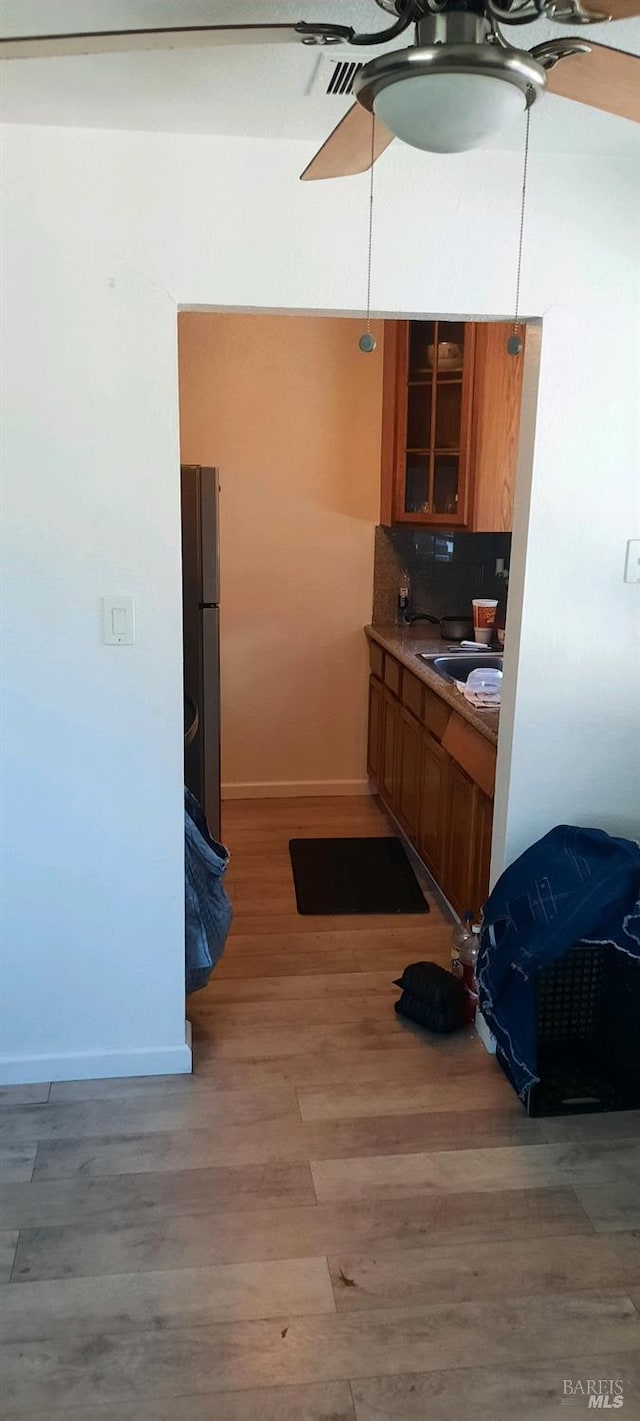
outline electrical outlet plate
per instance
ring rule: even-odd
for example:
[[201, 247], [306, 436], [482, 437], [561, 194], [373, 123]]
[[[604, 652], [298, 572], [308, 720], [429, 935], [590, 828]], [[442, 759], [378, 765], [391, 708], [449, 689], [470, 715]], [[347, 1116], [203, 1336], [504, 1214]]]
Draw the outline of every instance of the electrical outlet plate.
[[627, 543], [624, 578], [625, 582], [632, 583], [640, 582], [640, 539], [631, 539]]

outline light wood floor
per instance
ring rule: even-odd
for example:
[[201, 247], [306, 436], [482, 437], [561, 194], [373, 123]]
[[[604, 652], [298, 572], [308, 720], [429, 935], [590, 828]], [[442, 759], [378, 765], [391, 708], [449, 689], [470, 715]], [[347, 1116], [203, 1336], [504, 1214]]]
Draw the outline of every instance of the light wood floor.
[[395, 1017], [393, 978], [412, 959], [447, 960], [449, 929], [436, 905], [428, 917], [338, 919], [297, 917], [286, 847], [290, 835], [388, 833], [386, 819], [371, 799], [241, 802], [226, 807], [225, 834], [234, 854], [229, 883], [237, 917], [227, 951], [207, 990], [190, 1000], [196, 1053], [194, 1077], [61, 1084], [0, 1090], [0, 1415], [44, 1421], [459, 1421], [566, 1421], [564, 1382], [623, 1379], [625, 1419], [640, 1417], [640, 1132], [637, 1114], [530, 1121], [471, 1030], [443, 1040], [430, 1040]]

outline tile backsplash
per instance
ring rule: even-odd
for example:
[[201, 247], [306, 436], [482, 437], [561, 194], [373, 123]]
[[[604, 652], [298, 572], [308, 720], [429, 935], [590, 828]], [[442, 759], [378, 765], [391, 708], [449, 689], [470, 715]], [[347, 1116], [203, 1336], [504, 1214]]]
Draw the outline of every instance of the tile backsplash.
[[495, 574], [496, 559], [503, 558], [506, 569], [510, 565], [511, 533], [498, 534], [455, 532], [440, 533], [421, 528], [389, 527], [377, 526], [375, 537], [373, 624], [383, 625], [395, 621], [399, 586], [402, 573], [407, 570], [410, 580], [410, 608], [412, 612], [427, 612], [435, 616], [470, 615], [472, 597], [496, 597], [501, 608], [506, 601], [508, 582]]

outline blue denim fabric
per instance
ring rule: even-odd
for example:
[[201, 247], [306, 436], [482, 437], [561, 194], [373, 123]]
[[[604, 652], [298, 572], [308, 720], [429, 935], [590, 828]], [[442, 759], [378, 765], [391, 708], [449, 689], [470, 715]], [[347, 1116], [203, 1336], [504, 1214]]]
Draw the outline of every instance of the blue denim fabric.
[[508, 1061], [516, 1088], [522, 1097], [537, 1079], [535, 973], [582, 941], [606, 943], [640, 960], [640, 845], [630, 840], [612, 837], [602, 831], [563, 825], [553, 829], [506, 869], [485, 904], [477, 970], [480, 1008]]
[[185, 971], [187, 995], [206, 986], [213, 968], [222, 955], [232, 918], [232, 908], [222, 881], [229, 862], [229, 851], [210, 837], [202, 809], [193, 795], [185, 788]]

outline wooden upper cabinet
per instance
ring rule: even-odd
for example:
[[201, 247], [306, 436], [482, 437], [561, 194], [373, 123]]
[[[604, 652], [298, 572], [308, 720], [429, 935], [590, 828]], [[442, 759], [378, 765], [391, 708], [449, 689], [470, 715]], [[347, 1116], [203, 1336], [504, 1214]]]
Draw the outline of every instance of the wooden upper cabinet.
[[390, 323], [385, 327], [382, 450], [382, 522], [444, 526], [464, 526], [467, 521], [475, 327], [463, 322], [413, 321]]
[[512, 531], [513, 498], [518, 452], [524, 359], [524, 347], [519, 356], [509, 356], [506, 343], [512, 332], [512, 323], [487, 323], [476, 325], [476, 353], [472, 423], [471, 456], [473, 483], [473, 531], [482, 532]]
[[476, 531], [502, 531], [511, 529], [511, 512], [519, 430], [523, 356], [508, 356], [506, 345], [511, 326], [503, 323], [480, 324], [443, 321], [386, 322], [385, 327], [382, 432], [382, 474], [381, 519], [382, 525], [405, 524]]

